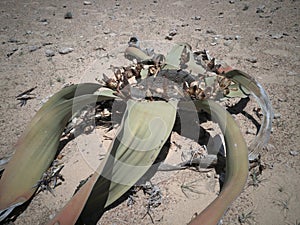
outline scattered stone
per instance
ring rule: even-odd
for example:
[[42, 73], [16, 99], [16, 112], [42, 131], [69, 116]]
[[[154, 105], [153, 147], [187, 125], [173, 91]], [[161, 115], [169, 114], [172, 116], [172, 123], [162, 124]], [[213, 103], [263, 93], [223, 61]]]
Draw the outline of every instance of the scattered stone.
[[29, 35], [33, 34], [33, 32], [29, 30], [27, 31], [26, 31], [24, 35]]
[[196, 16], [191, 19], [195, 20], [201, 20], [201, 17], [200, 16]]
[[289, 154], [293, 156], [296, 156], [300, 153], [297, 151], [292, 150], [288, 152], [290, 153]]
[[28, 46], [28, 48], [29, 52], [33, 52], [41, 48], [40, 46]]
[[270, 35], [272, 39], [279, 39], [283, 38], [284, 35], [282, 34], [273, 34], [271, 35]]
[[261, 5], [257, 7], [256, 12], [257, 13], [264, 13], [265, 11], [264, 12], [265, 8], [265, 5]]
[[230, 36], [224, 36], [224, 39], [227, 40], [232, 40], [234, 39]]
[[44, 42], [43, 41], [42, 46], [52, 45], [54, 43], [50, 42]]
[[84, 1], [83, 4], [86, 5], [90, 5], [93, 4], [89, 1]]
[[66, 54], [71, 53], [74, 49], [70, 47], [67, 47], [59, 49], [59, 53], [62, 54]]
[[45, 52], [46, 57], [51, 57], [55, 56], [55, 52], [53, 50], [47, 49]]
[[201, 31], [203, 29], [199, 28], [195, 28], [195, 31]]
[[230, 4], [234, 4], [236, 2], [234, 0], [230, 0], [229, 2]]
[[9, 57], [11, 56], [19, 49], [17, 48], [13, 48], [11, 51], [6, 54], [8, 58]]
[[11, 43], [16, 43], [20, 42], [20, 41], [13, 37], [9, 39], [8, 42]]
[[255, 57], [250, 57], [246, 58], [247, 61], [252, 63], [256, 63], [257, 62], [257, 58]]
[[168, 35], [164, 38], [167, 40], [172, 40], [174, 38], [172, 36]]
[[118, 6], [116, 7], [120, 6], [120, 3], [119, 2], [116, 2], [115, 6]]
[[174, 36], [177, 34], [177, 29], [173, 28], [175, 29], [171, 29], [169, 32], [169, 36], [173, 37]]
[[248, 10], [249, 9], [249, 5], [245, 4], [244, 5], [242, 9], [244, 11]]
[[224, 13], [223, 12], [219, 12], [218, 17], [219, 18], [224, 18]]
[[38, 20], [41, 24], [45, 25], [48, 25], [49, 22], [48, 19], [44, 18]]
[[73, 17], [72, 13], [71, 12], [67, 12], [64, 16], [64, 19], [72, 19]]
[[110, 34], [111, 32], [111, 30], [109, 29], [107, 29], [102, 32], [105, 34]]
[[211, 34], [216, 35], [216, 32], [212, 30], [206, 30], [207, 35], [208, 34]]
[[241, 36], [237, 35], [236, 35], [234, 39], [236, 40], [240, 40], [241, 38]]
[[44, 23], [47, 22], [49, 21], [45, 18], [43, 18], [38, 21]]

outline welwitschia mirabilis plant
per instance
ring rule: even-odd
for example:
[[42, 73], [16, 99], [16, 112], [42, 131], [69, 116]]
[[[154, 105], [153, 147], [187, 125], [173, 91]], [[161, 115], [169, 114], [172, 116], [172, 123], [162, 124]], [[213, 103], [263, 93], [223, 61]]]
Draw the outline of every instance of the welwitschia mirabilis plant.
[[[250, 147], [255, 151], [265, 144], [270, 133], [272, 114], [269, 100], [260, 84], [251, 77], [243, 72], [219, 65], [205, 52], [194, 54], [188, 44], [177, 44], [165, 58], [157, 55], [152, 56], [147, 54], [139, 48], [130, 47], [125, 50], [126, 57], [138, 60], [134, 66], [116, 70], [114, 78], [106, 78], [103, 83], [107, 88], [103, 89], [101, 85], [95, 84], [87, 84], [75, 85], [66, 88], [56, 94], [39, 110], [15, 147], [15, 154], [6, 166], [0, 182], [0, 220], [5, 219], [14, 208], [28, 201], [35, 192], [42, 175], [50, 165], [55, 156], [60, 137], [67, 123], [82, 107], [100, 102], [111, 101], [118, 98], [125, 102], [126, 108], [117, 134], [113, 140], [106, 157], [97, 170], [75, 194], [71, 200], [49, 224], [95, 224], [100, 218], [103, 212], [127, 191], [152, 167], [160, 152], [169, 147], [167, 143], [173, 129], [178, 109], [182, 112], [195, 111], [197, 115], [203, 110], [210, 114], [213, 120], [219, 124], [224, 136], [226, 148], [227, 166], [225, 184], [218, 198], [209, 205], [191, 224], [204, 224], [211, 225], [216, 224], [230, 204], [241, 192], [247, 178], [248, 170], [248, 153], [246, 144], [238, 127], [229, 113], [213, 101], [220, 101], [225, 98], [235, 97], [244, 98], [251, 94], [255, 96], [264, 114], [264, 120], [256, 138]], [[132, 83], [132, 77], [138, 82]], [[158, 83], [160, 88], [155, 88]], [[154, 92], [160, 90], [158, 94]]]

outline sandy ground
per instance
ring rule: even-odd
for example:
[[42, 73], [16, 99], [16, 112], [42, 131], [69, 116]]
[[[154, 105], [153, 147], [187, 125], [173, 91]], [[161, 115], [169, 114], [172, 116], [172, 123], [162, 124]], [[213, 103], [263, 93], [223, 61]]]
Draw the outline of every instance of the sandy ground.
[[[300, 62], [299, 58], [300, 46], [299, 38], [300, 0], [264, 1], [208, 1], [91, 1], [89, 5], [81, 1], [32, 1], [2, 0], [0, 4], [0, 74], [1, 80], [0, 87], [1, 99], [0, 110], [1, 118], [0, 155], [10, 154], [13, 146], [26, 127], [26, 125], [48, 97], [69, 83], [77, 83], [93, 80], [113, 63], [108, 55], [121, 52], [131, 36], [137, 36], [142, 40], [150, 42], [155, 49], [159, 51], [158, 47], [177, 42], [189, 42], [194, 49], [208, 49], [210, 54], [234, 67], [253, 75], [267, 91], [271, 100], [276, 117], [273, 123], [273, 130], [268, 150], [262, 150], [262, 159], [266, 167], [261, 176], [261, 181], [258, 186], [247, 185], [239, 198], [233, 203], [223, 219], [223, 224], [294, 225], [300, 223], [300, 148], [299, 116], [300, 92]], [[160, 172], [151, 181], [160, 188], [162, 193], [162, 204], [150, 212], [155, 224], [186, 224], [194, 214], [199, 212], [215, 198], [219, 190], [215, 172], [201, 173], [189, 170], [177, 172]], [[89, 157], [89, 150], [84, 148], [89, 139], [88, 135], [70, 143], [62, 150], [64, 167], [62, 171], [65, 181], [55, 189], [55, 198], [48, 192], [43, 192], [36, 196], [26, 210], [15, 220], [12, 224], [45, 224], [69, 200], [80, 180], [86, 178], [93, 170], [93, 157]], [[135, 205], [127, 206], [126, 201], [105, 214], [99, 224], [153, 224], [146, 208], [147, 199], [142, 192], [138, 192]], [[24, 107], [20, 107], [14, 96], [36, 85], [36, 99], [30, 100]], [[183, 192], [181, 188], [183, 184], [190, 184], [192, 181], [196, 190]], [[172, 29], [178, 30], [172, 41], [164, 39]], [[72, 52], [65, 54], [58, 53], [64, 48], [73, 48]], [[64, 19], [66, 12], [71, 12], [72, 18]], [[104, 148], [109, 145], [109, 141], [100, 142]], [[247, 131], [245, 124], [241, 123], [243, 133]], [[180, 137], [175, 135], [174, 139], [180, 142]], [[170, 149], [176, 151], [176, 145]], [[86, 148], [94, 149], [93, 145]]]

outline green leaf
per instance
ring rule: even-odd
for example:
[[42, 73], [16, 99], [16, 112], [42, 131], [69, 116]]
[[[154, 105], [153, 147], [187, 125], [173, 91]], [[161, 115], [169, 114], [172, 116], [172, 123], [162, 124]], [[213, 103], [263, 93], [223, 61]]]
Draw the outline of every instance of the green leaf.
[[93, 95], [92, 93], [96, 91], [101, 86], [97, 84], [83, 84], [76, 85], [63, 89], [52, 97], [49, 100], [37, 113], [32, 120], [15, 146], [15, 152], [11, 159], [6, 166], [0, 181], [0, 221], [4, 219], [7, 215], [7, 210], [11, 211], [15, 207], [29, 200], [36, 190], [38, 182], [53, 160], [58, 147], [60, 138], [66, 124], [74, 113], [86, 105], [100, 101], [111, 99], [111, 97]]
[[250, 94], [248, 90], [244, 88], [239, 84], [232, 84], [228, 87], [229, 89], [229, 93], [224, 97], [231, 98], [244, 98], [249, 97], [249, 93]]
[[255, 138], [251, 143], [249, 147], [250, 152], [249, 157], [250, 160], [253, 160], [257, 158], [261, 149], [266, 145], [269, 140], [271, 132], [272, 126], [273, 115], [273, 111], [270, 99], [269, 99], [267, 94], [264, 89], [254, 78], [247, 74], [241, 71], [237, 70], [231, 70], [223, 75], [238, 84], [242, 86], [243, 90], [245, 89], [255, 97], [258, 103], [262, 110], [263, 115], [263, 119], [258, 133]]
[[[97, 222], [106, 208], [121, 197], [125, 193], [150, 169], [171, 133], [175, 121], [177, 106], [177, 101], [161, 102], [163, 101], [143, 102], [128, 100], [127, 107], [123, 119], [118, 132], [112, 143], [106, 158], [87, 183], [79, 190], [65, 207], [49, 224], [54, 224], [57, 222], [60, 224], [74, 224], [79, 214], [81, 214], [77, 224], [92, 224]], [[74, 206], [81, 201], [83, 210], [78, 206], [74, 214]]]
[[224, 136], [226, 149], [226, 176], [224, 185], [218, 197], [189, 224], [191, 225], [199, 225], [197, 224], [213, 225], [217, 224], [230, 205], [239, 195], [243, 189], [248, 175], [248, 151], [246, 143], [238, 126], [230, 114], [218, 104], [211, 100], [200, 101], [200, 100], [193, 100], [194, 106], [189, 102], [179, 102], [178, 107], [184, 111], [195, 111], [199, 112], [203, 110], [210, 114], [213, 120], [218, 123]]
[[138, 62], [151, 59], [151, 57], [149, 56], [140, 49], [135, 47], [127, 47], [125, 51], [125, 57], [129, 59], [130, 60], [136, 59]]
[[183, 54], [187, 56], [187, 62], [184, 63], [186, 67], [186, 68], [183, 69], [191, 73], [195, 76], [201, 75], [205, 74], [206, 70], [203, 66], [197, 63], [194, 57], [194, 53], [192, 51], [191, 46], [186, 43], [177, 43], [166, 56], [165, 64], [163, 68], [164, 70], [171, 69], [176, 69], [174, 70], [182, 69], [181, 66], [181, 59]]

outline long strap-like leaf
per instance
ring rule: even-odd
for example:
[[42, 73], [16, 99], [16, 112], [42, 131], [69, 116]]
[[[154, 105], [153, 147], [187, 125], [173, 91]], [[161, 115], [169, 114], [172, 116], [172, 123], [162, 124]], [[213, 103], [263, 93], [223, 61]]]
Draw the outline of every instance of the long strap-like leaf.
[[[147, 102], [140, 102], [129, 100], [127, 106], [119, 131], [112, 143], [107, 156], [105, 160], [94, 174], [83, 187], [79, 190], [65, 207], [49, 224], [54, 224], [58, 222], [61, 225], [66, 225], [73, 224], [77, 221], [78, 224], [95, 224], [100, 218], [105, 208], [109, 206], [119, 198], [145, 174], [153, 164], [169, 136], [172, 130], [175, 121], [177, 106], [177, 101], [173, 101], [165, 102], [161, 101]], [[81, 217], [78, 219], [79, 213]]]
[[257, 158], [259, 151], [266, 145], [269, 140], [271, 132], [272, 125], [273, 113], [271, 102], [263, 87], [251, 76], [239, 70], [232, 70], [224, 74], [224, 76], [243, 86], [245, 88], [255, 97], [258, 103], [262, 110], [263, 115], [263, 119], [258, 133], [255, 138], [252, 142], [249, 147], [250, 152], [249, 157], [250, 160]]
[[15, 207], [22, 204], [32, 197], [38, 186], [38, 182], [53, 160], [56, 153], [60, 138], [65, 126], [75, 111], [80, 109], [86, 105], [102, 100], [113, 99], [110, 97], [103, 96], [99, 97], [91, 94], [101, 87], [99, 84], [83, 84], [69, 87], [62, 90], [52, 97], [36, 114], [22, 136], [17, 143], [15, 147], [15, 152], [13, 156], [6, 166], [0, 181], [0, 221], [4, 219]]
[[192, 225], [216, 225], [232, 202], [242, 191], [248, 176], [248, 153], [247, 146], [238, 126], [230, 114], [216, 103], [210, 100], [205, 101], [194, 101], [195, 108], [191, 108], [191, 103], [180, 102], [178, 106], [183, 110], [194, 110], [199, 111], [202, 109], [211, 114], [213, 120], [218, 123], [224, 135], [226, 148], [226, 176], [224, 185], [218, 197], [189, 224]]

